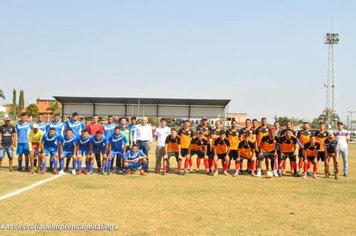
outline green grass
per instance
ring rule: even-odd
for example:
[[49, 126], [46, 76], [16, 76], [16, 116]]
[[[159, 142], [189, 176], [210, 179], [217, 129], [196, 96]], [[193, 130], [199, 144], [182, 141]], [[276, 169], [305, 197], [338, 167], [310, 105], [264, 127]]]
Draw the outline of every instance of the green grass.
[[[234, 178], [221, 175], [213, 177], [202, 174], [192, 174], [187, 176], [150, 174], [145, 177], [134, 175], [129, 177], [116, 175], [104, 176], [77, 176], [67, 175], [14, 197], [0, 202], [0, 223], [19, 224], [50, 223], [57, 224], [113, 224], [119, 226], [120, 230], [113, 232], [85, 232], [85, 235], [274, 235], [294, 235], [298, 234], [317, 235], [354, 235], [356, 231], [356, 178], [355, 163], [356, 145], [351, 144], [350, 149], [350, 172], [348, 178], [341, 177], [338, 181], [333, 179], [305, 180], [288, 176], [271, 179], [242, 176]], [[41, 176], [15, 172], [11, 173], [4, 169], [0, 171], [1, 195], [53, 175]], [[11, 231], [4, 235], [41, 235], [47, 232], [21, 231]], [[81, 231], [74, 232], [50, 232], [54, 235], [84, 235]], [[321, 166], [318, 172], [323, 172]], [[151, 151], [153, 164], [153, 151]]]

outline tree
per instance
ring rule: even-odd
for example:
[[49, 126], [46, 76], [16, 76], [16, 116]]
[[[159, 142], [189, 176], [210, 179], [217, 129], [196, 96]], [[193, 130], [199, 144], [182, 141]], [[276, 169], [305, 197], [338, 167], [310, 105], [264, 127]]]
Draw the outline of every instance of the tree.
[[298, 125], [303, 123], [303, 120], [298, 118], [293, 117], [281, 116], [274, 116], [274, 120], [278, 122], [279, 122], [279, 123], [282, 127], [286, 125], [287, 121], [291, 121], [293, 125]]
[[53, 101], [46, 109], [47, 111], [51, 111], [52, 116], [54, 114], [61, 114], [61, 110], [59, 106], [59, 102], [55, 101]]
[[21, 90], [20, 91], [18, 106], [18, 111], [20, 114], [25, 106], [24, 96], [24, 92], [25, 91]]
[[17, 94], [16, 89], [13, 89], [13, 102], [11, 107], [12, 109], [12, 114], [15, 115], [17, 114]]
[[0, 98], [5, 99], [5, 96], [3, 90], [0, 89]]
[[37, 117], [39, 114], [39, 109], [36, 104], [31, 104], [29, 105], [28, 105], [26, 109], [26, 113], [31, 117]]

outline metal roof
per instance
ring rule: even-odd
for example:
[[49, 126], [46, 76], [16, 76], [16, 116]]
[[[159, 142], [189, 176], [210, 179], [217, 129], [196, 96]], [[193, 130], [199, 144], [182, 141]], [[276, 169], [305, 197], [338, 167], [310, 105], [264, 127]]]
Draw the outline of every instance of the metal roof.
[[226, 107], [231, 100], [229, 99], [187, 99], [165, 98], [136, 98], [114, 97], [82, 97], [60, 96], [53, 96], [55, 99], [63, 104], [70, 103], [83, 103], [106, 104], [149, 104], [172, 105], [202, 105], [219, 106]]

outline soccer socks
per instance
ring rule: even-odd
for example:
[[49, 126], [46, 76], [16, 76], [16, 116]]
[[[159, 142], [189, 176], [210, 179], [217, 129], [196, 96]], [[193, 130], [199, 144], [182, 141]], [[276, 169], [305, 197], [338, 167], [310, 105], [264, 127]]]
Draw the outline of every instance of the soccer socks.
[[291, 170], [294, 175], [296, 170], [297, 165], [296, 162], [292, 162], [291, 165]]
[[100, 153], [97, 155], [95, 155], [97, 165], [99, 169], [102, 167], [101, 164], [101, 160]]
[[236, 171], [239, 171], [240, 167], [240, 163], [236, 161], [235, 163], [235, 167]]
[[79, 172], [80, 171], [82, 170], [82, 160], [78, 160], [77, 163]]
[[46, 161], [47, 160], [43, 159], [41, 165], [42, 163], [41, 167], [42, 171], [45, 171], [46, 167]]
[[76, 170], [77, 164], [77, 160], [73, 159], [73, 170]]
[[[193, 161], [191, 157], [189, 160], [189, 167], [192, 168], [193, 166]], [[199, 159], [199, 158], [198, 157], [198, 159]]]
[[53, 161], [54, 167], [54, 171], [58, 170], [57, 169], [58, 163], [58, 159], [54, 159]]
[[86, 166], [86, 171], [89, 171], [90, 165], [90, 161], [86, 160], [85, 162]]
[[224, 166], [224, 170], [227, 171], [229, 170], [230, 162], [229, 161], [225, 161]]
[[142, 165], [142, 167], [141, 171], [146, 170], [148, 167], [147, 163], [145, 161]]
[[27, 156], [25, 159], [25, 168], [28, 168], [29, 166], [29, 159]]
[[197, 158], [197, 161], [196, 162], [198, 170], [200, 167], [201, 160], [198, 156]]
[[60, 158], [59, 162], [60, 164], [60, 170], [63, 170], [64, 168], [64, 158]]
[[89, 163], [89, 168], [90, 172], [93, 172], [94, 170], [94, 163], [95, 162], [91, 161]]
[[[68, 157], [67, 156], [66, 163], [66, 168], [68, 171], [69, 167], [70, 159], [72, 158]], [[75, 169], [75, 168], [73, 164], [73, 169]], [[73, 159], [73, 163], [74, 165], [74, 160]]]
[[164, 160], [163, 163], [163, 172], [166, 172], [167, 168], [167, 160]]
[[112, 158], [108, 158], [107, 165], [107, 170], [109, 173], [112, 169]]
[[187, 170], [189, 166], [189, 161], [190, 161], [187, 157], [184, 164], [184, 169]]
[[302, 159], [300, 157], [299, 159], [298, 166], [299, 170], [302, 170], [303, 169], [303, 165], [304, 163]]
[[18, 166], [21, 170], [22, 166], [22, 159], [20, 160], [19, 158], [18, 162]]
[[207, 172], [209, 172], [209, 160], [208, 159], [204, 159], [204, 165]]

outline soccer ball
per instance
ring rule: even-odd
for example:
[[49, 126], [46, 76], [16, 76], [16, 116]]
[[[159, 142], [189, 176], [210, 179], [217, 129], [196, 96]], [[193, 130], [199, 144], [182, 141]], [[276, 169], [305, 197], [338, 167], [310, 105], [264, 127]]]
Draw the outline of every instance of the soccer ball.
[[271, 171], [267, 171], [266, 178], [272, 178], [273, 177], [273, 173]]

